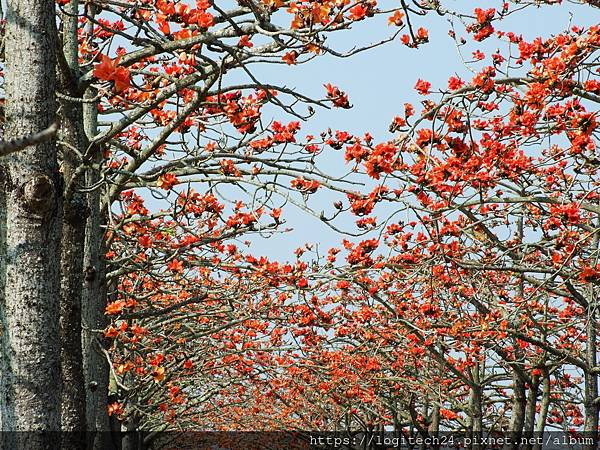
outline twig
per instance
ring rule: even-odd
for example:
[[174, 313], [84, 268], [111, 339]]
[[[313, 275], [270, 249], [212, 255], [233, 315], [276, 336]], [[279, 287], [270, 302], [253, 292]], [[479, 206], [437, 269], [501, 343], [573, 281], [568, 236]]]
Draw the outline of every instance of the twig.
[[21, 150], [29, 146], [41, 143], [49, 140], [54, 137], [58, 129], [58, 123], [54, 122], [51, 126], [40, 132], [32, 135], [8, 141], [4, 141], [0, 142], [0, 157], [6, 156], [10, 154]]

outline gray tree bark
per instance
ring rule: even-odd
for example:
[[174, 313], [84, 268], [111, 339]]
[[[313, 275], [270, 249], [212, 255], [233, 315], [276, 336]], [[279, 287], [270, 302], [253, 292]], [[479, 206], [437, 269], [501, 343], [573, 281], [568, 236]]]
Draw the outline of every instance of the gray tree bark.
[[[92, 431], [87, 448], [91, 450], [109, 450], [114, 447], [109, 419], [107, 414], [108, 402], [109, 369], [108, 363], [98, 347], [104, 344], [104, 338], [101, 332], [108, 324], [104, 312], [107, 302], [106, 272], [103, 256], [105, 252], [103, 237], [105, 221], [101, 209], [101, 190], [97, 188], [90, 191], [87, 196], [89, 212], [86, 225], [83, 268], [84, 266], [84, 285], [82, 299], [82, 313], [83, 333], [82, 337], [83, 361], [86, 395], [86, 414], [88, 429]], [[97, 118], [98, 112], [96, 103], [86, 102], [83, 106], [84, 127], [87, 140], [91, 142], [98, 133]], [[85, 178], [87, 187], [95, 187], [100, 181], [99, 167], [101, 160], [101, 148], [97, 146], [92, 149], [91, 156], [92, 167], [86, 171]], [[97, 93], [95, 89], [89, 88], [84, 95], [87, 99], [95, 98]], [[91, 9], [87, 12], [93, 15], [95, 11]], [[89, 27], [94, 27], [90, 21]]]
[[[101, 450], [113, 448], [112, 438], [109, 433], [111, 429], [107, 413], [108, 403], [109, 367], [107, 362], [99, 347], [105, 345], [104, 338], [101, 332], [108, 324], [104, 311], [107, 303], [106, 271], [103, 256], [105, 252], [105, 247], [103, 242], [104, 222], [100, 206], [101, 200], [101, 194], [99, 190], [93, 190], [88, 195], [89, 215], [87, 220], [84, 256], [84, 285], [82, 303], [83, 334], [82, 338], [84, 371], [86, 392], [86, 415], [88, 423], [88, 429], [95, 432], [89, 436], [93, 439], [88, 444], [88, 449]], [[89, 137], [95, 135], [96, 125], [96, 111], [91, 109], [97, 105], [84, 105], [86, 129]], [[93, 168], [86, 173], [86, 184], [93, 187], [100, 179], [99, 171]], [[100, 161], [100, 149], [96, 149], [97, 156], [96, 161]], [[88, 94], [93, 97], [95, 92]]]
[[538, 402], [540, 379], [538, 376], [532, 376], [532, 381], [528, 391], [524, 429], [524, 436], [528, 442], [523, 446], [523, 450], [528, 450], [532, 448], [533, 444], [532, 445], [534, 435], [536, 412]]
[[[540, 410], [536, 420], [535, 426], [535, 430], [536, 435], [543, 435], [545, 429], [550, 403], [551, 390], [549, 370], [545, 367], [542, 372], [543, 381], [542, 382], [542, 392], [540, 404]], [[533, 450], [541, 450], [541, 443], [537, 442], [533, 445]]]
[[[587, 321], [586, 325], [587, 343], [585, 354], [586, 361], [588, 369], [584, 375], [584, 411], [585, 417], [584, 430], [593, 441], [591, 444], [587, 444], [583, 446], [584, 450], [598, 449], [599, 439], [598, 429], [600, 424], [600, 405], [597, 401], [599, 395], [598, 374], [593, 369], [597, 367], [598, 361], [597, 332], [598, 321], [597, 320], [597, 310], [600, 294], [592, 282], [587, 287], [586, 292], [588, 300]], [[600, 247], [600, 233], [596, 232], [594, 238], [592, 249], [597, 251]], [[596, 220], [597, 226], [600, 226], [600, 215]]]
[[[6, 199], [5, 190], [6, 170], [2, 165], [2, 160], [0, 160], [0, 321], [0, 339], [7, 328], [4, 311], [5, 299], [6, 267]], [[3, 352], [0, 358], [0, 390], [4, 381], [4, 375], [7, 371], [6, 363]], [[4, 430], [3, 419], [4, 414], [0, 413], [0, 430]], [[0, 439], [0, 448], [3, 448], [1, 437]], [[4, 401], [0, 397], [0, 404]], [[4, 347], [2, 346], [0, 350]]]
[[525, 382], [513, 367], [512, 372], [512, 388], [513, 392], [512, 407], [510, 425], [511, 443], [510, 448], [516, 450], [521, 447], [521, 439], [525, 422], [527, 397]]
[[[59, 275], [61, 211], [61, 190], [55, 142], [51, 140], [28, 147], [1, 160], [6, 169], [3, 184], [6, 197], [5, 301], [2, 310], [2, 350], [5, 367], [0, 391], [3, 430], [29, 431], [29, 433], [9, 434], [7, 448], [57, 448], [57, 434], [45, 435], [31, 431], [59, 431], [60, 426], [60, 389], [56, 386], [59, 379]], [[56, 87], [56, 25], [54, 0], [8, 0], [5, 45], [6, 84], [6, 120], [5, 139], [13, 139], [44, 130], [54, 122], [56, 107], [55, 95]]]
[[[592, 438], [593, 442], [583, 446], [584, 450], [594, 450], [598, 448], [598, 433], [600, 406], [595, 401], [599, 394], [598, 379], [598, 375], [594, 372], [588, 369], [584, 375], [584, 411], [585, 417], [584, 430], [588, 436]], [[596, 329], [597, 325], [596, 316], [596, 302], [594, 298], [589, 303], [587, 322], [586, 328], [587, 334], [586, 361], [589, 368], [597, 367], [597, 336]]]
[[482, 407], [483, 399], [483, 395], [480, 376], [480, 364], [476, 364], [471, 371], [472, 380], [474, 384], [474, 386], [470, 388], [469, 405], [468, 413], [469, 415], [469, 429], [472, 439], [472, 443], [469, 448], [472, 450], [479, 450], [483, 428], [483, 412]]
[[[85, 195], [80, 190], [83, 179], [83, 173], [80, 169], [82, 162], [79, 155], [85, 155], [88, 144], [84, 129], [82, 103], [62, 98], [60, 107], [61, 115], [62, 169], [64, 181], [61, 270], [60, 323], [61, 345], [61, 372], [62, 388], [61, 411], [61, 429], [70, 433], [63, 435], [63, 441], [61, 445], [63, 449], [85, 449], [86, 413], [82, 350], [81, 307], [83, 280], [83, 259], [87, 208]], [[64, 57], [59, 79], [63, 92], [74, 98], [79, 97], [78, 79], [80, 75], [79, 70], [77, 30], [78, 26], [78, 0], [72, 0], [65, 8], [66, 13], [63, 17], [62, 45]]]

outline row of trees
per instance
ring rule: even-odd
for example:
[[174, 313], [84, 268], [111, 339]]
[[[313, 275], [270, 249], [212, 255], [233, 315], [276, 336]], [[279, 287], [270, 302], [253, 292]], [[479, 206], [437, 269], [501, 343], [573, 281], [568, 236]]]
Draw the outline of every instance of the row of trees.
[[[599, 26], [575, 28], [531, 41], [502, 27], [505, 19], [541, 2], [498, 3], [498, 8], [451, 10], [442, 2], [419, 3], [243, 1], [232, 9], [207, 1], [104, 1], [100, 2], [12, 0], [7, 3], [4, 37], [5, 142], [0, 146], [0, 292], [2, 303], [2, 430], [226, 430], [279, 429], [380, 430], [386, 427], [423, 436], [445, 430], [510, 432], [522, 437], [549, 429], [597, 433], [600, 402], [597, 356], [600, 206], [598, 184]], [[395, 138], [382, 142], [370, 135], [340, 130], [307, 135], [300, 129], [318, 108], [350, 108], [348, 94], [328, 83], [318, 99], [256, 76], [253, 67], [300, 65], [324, 54], [345, 58], [387, 42], [368, 43], [345, 52], [330, 45], [326, 38], [384, 16], [390, 25], [390, 38], [417, 50], [428, 41], [427, 20], [450, 17], [458, 50], [474, 46], [466, 77], [452, 76], [444, 88], [419, 79], [414, 89], [423, 97], [421, 108], [407, 103], [389, 127]], [[348, 236], [322, 254], [319, 246], [300, 245], [291, 261], [277, 261], [253, 253], [263, 238], [284, 232], [289, 208], [298, 209]], [[116, 442], [106, 434], [63, 436], [62, 448], [111, 448]], [[11, 435], [10, 447], [46, 448], [48, 435]], [[348, 174], [326, 172], [324, 162], [346, 159]], [[497, 40], [502, 50], [488, 51], [491, 40]], [[595, 13], [596, 1], [581, 6]]]

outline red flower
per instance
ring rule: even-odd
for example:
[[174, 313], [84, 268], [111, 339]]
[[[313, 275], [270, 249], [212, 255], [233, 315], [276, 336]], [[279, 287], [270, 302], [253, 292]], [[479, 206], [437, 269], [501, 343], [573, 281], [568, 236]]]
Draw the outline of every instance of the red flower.
[[119, 331], [113, 326], [109, 326], [104, 333], [104, 335], [105, 337], [113, 339], [119, 335]]
[[121, 312], [125, 305], [125, 301], [119, 300], [121, 301], [118, 301], [112, 302], [107, 305], [105, 310], [106, 314], [117, 314]]
[[199, 12], [197, 15], [197, 23], [200, 28], [204, 28], [207, 29], [213, 25], [214, 21], [213, 17], [210, 13], [204, 12]]
[[298, 54], [296, 51], [291, 51], [286, 53], [282, 56], [282, 60], [287, 63], [285, 64], [292, 65], [296, 64], [296, 61]]
[[448, 79], [448, 88], [453, 91], [459, 89], [464, 86], [465, 82], [458, 77], [453, 76]]
[[364, 5], [362, 4], [358, 4], [349, 10], [349, 17], [351, 20], [356, 21], [364, 19], [367, 14], [368, 10], [368, 8]]
[[130, 87], [130, 73], [128, 69], [124, 67], [119, 67], [118, 64], [120, 57], [118, 57], [114, 60], [105, 55], [101, 55], [101, 62], [96, 65], [93, 72], [93, 75], [100, 80], [110, 81], [114, 81], [115, 91], [118, 93]]
[[250, 48], [253, 47], [253, 43], [249, 41], [251, 40], [250, 39], [249, 35], [243, 35], [240, 39], [238, 43], [238, 47], [246, 47]]
[[281, 214], [282, 211], [281, 208], [274, 208], [271, 212], [271, 216], [277, 221], [279, 221]]
[[585, 283], [592, 282], [598, 280], [600, 280], [600, 265], [597, 265], [595, 268], [588, 266], [583, 269], [580, 273], [580, 280]]
[[427, 95], [430, 93], [431, 83], [428, 82], [421, 79], [418, 79], [418, 80], [415, 85], [415, 89], [422, 95]]
[[420, 27], [417, 31], [417, 38], [420, 43], [424, 42], [428, 42], [428, 32], [426, 28]]
[[138, 242], [142, 247], [147, 248], [151, 247], [152, 245], [152, 240], [150, 236], [146, 235], [143, 235], [138, 238]]
[[324, 85], [327, 90], [327, 97], [332, 100], [333, 105], [341, 108], [348, 109], [352, 107], [349, 103], [348, 96], [337, 87], [332, 85], [328, 83]]
[[402, 26], [403, 22], [404, 14], [402, 11], [397, 10], [393, 15], [388, 18], [388, 23], [389, 25]]
[[440, 415], [445, 419], [451, 420], [454, 419], [458, 418], [458, 414], [456, 412], [446, 409], [442, 409], [444, 408], [440, 409]]
[[179, 181], [175, 175], [170, 173], [166, 173], [166, 174], [161, 175], [158, 179], [156, 183], [157, 187], [167, 190], [171, 189], [173, 186], [179, 183]]
[[485, 54], [479, 50], [475, 50], [477, 51], [473, 52], [473, 58], [476, 60], [482, 60], [485, 58]]
[[291, 181], [291, 186], [296, 189], [308, 193], [312, 193], [316, 192], [320, 185], [319, 181], [313, 180], [307, 180], [303, 178], [297, 178]]
[[108, 406], [108, 414], [109, 416], [113, 415], [113, 414], [118, 416], [122, 415], [124, 411], [123, 406], [121, 403], [116, 402], [109, 405]]
[[167, 268], [171, 271], [177, 273], [181, 273], [183, 270], [183, 262], [177, 259], [173, 259], [168, 265]]
[[170, 26], [167, 20], [168, 15], [162, 14], [156, 14], [156, 22], [158, 25], [159, 29], [162, 33], [166, 35], [170, 35], [171, 31]]
[[296, 283], [296, 285], [300, 288], [304, 288], [308, 287], [308, 281], [305, 279], [307, 278], [300, 278]]

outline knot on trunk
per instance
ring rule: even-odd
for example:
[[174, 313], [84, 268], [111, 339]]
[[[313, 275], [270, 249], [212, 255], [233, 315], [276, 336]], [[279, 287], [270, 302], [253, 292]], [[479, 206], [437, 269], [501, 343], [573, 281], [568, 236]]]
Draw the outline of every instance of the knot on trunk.
[[24, 204], [30, 211], [39, 215], [44, 215], [54, 207], [56, 194], [56, 190], [53, 182], [48, 176], [40, 174], [35, 176], [22, 186], [22, 196]]
[[84, 277], [86, 282], [91, 282], [95, 280], [97, 272], [95, 267], [91, 266], [87, 266], [85, 269], [84, 273]]
[[74, 226], [83, 226], [85, 223], [89, 215], [89, 208], [87, 204], [84, 199], [79, 197], [70, 198], [70, 201], [65, 201], [64, 204], [64, 211], [63, 209], [64, 218], [68, 223]]

